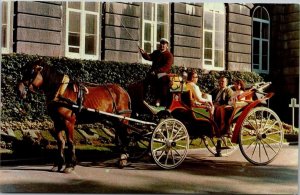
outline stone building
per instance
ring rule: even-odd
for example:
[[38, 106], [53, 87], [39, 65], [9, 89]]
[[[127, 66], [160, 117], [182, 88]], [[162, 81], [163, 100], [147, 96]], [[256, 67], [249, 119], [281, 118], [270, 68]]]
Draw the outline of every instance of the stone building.
[[75, 2], [57, 1], [4, 1], [2, 3], [2, 54], [11, 53], [17, 53], [36, 54], [44, 56], [56, 56], [74, 58], [126, 62], [136, 62], [149, 63], [142, 59], [138, 52], [138, 45], [149, 52], [157, 48], [159, 38], [164, 37], [170, 40], [170, 49], [175, 58], [174, 65], [199, 68], [207, 70], [216, 70], [253, 71], [267, 75], [276, 87], [274, 89], [277, 95], [273, 101], [274, 108], [286, 121], [291, 117], [285, 114], [291, 112], [288, 105], [291, 98], [295, 97], [299, 103], [299, 58], [300, 4], [294, 4], [209, 3], [186, 3], [168, 2], [164, 3], [140, 2], [91, 2], [79, 1]]

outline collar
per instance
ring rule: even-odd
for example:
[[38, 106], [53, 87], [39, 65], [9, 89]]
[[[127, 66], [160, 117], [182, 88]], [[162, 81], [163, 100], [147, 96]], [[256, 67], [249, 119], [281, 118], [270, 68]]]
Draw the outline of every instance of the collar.
[[54, 98], [54, 101], [58, 100], [59, 95], [60, 96], [64, 96], [63, 95], [69, 83], [70, 79], [68, 75], [64, 75], [59, 88], [58, 89]]

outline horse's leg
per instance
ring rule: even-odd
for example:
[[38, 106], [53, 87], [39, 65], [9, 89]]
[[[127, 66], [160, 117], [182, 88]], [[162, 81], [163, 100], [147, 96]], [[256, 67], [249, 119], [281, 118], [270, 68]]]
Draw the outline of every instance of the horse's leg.
[[127, 161], [129, 156], [127, 148], [129, 143], [128, 136], [128, 132], [127, 122], [122, 122], [118, 121], [116, 126], [116, 144], [119, 150], [120, 156], [119, 164], [118, 164], [121, 169], [127, 165]]
[[65, 142], [62, 132], [62, 130], [59, 130], [59, 132], [56, 128], [55, 130], [57, 131], [56, 137], [58, 149], [57, 151], [58, 153], [57, 152], [57, 157], [54, 163], [54, 167], [53, 165], [52, 171], [57, 171], [59, 172], [62, 168], [64, 164], [65, 160], [64, 159], [64, 154]]
[[65, 123], [66, 128], [66, 132], [67, 144], [68, 148], [66, 152], [66, 167], [64, 170], [65, 173], [69, 173], [73, 171], [76, 165], [76, 161], [75, 148], [73, 139], [74, 137], [74, 128], [75, 124], [74, 120], [70, 121], [66, 120]]

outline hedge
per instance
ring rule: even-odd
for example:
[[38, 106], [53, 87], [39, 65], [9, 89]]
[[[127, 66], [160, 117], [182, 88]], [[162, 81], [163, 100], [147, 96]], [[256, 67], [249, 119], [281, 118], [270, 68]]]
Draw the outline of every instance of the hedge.
[[[146, 73], [150, 67], [148, 64], [134, 63], [124, 63], [109, 61], [97, 61], [87, 60], [71, 59], [64, 57], [60, 58], [56, 57], [45, 57], [36, 55], [16, 54], [11, 54], [7, 55], [3, 55], [1, 62], [1, 98], [2, 102], [1, 117], [1, 121], [19, 121], [30, 120], [32, 121], [48, 119], [45, 103], [45, 98], [43, 94], [29, 94], [27, 100], [21, 100], [17, 95], [17, 82], [21, 79], [22, 75], [21, 69], [25, 64], [30, 63], [38, 59], [42, 58], [50, 65], [54, 66], [59, 71], [68, 75], [75, 80], [102, 84], [109, 83], [115, 83], [119, 84], [126, 89], [128, 84], [142, 79], [145, 77]], [[223, 75], [227, 77], [230, 85], [237, 78], [242, 79], [247, 83], [251, 83], [263, 81], [262, 77], [255, 73], [251, 72], [225, 71], [214, 71], [206, 72], [200, 69], [196, 69], [200, 77], [198, 82], [201, 89], [205, 92], [212, 90], [217, 85], [217, 81], [220, 76]], [[175, 74], [178, 70], [179, 66], [173, 66], [171, 71]]]

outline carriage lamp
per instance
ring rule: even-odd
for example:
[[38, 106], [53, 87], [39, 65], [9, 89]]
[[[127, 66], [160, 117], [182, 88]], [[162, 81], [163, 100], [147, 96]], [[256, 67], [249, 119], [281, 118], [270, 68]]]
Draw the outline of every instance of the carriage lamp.
[[181, 83], [183, 81], [183, 77], [181, 76], [178, 77], [178, 78]]
[[182, 76], [183, 82], [186, 82], [187, 78], [188, 75], [186, 71], [183, 71]]

